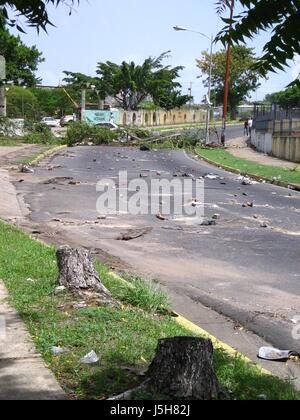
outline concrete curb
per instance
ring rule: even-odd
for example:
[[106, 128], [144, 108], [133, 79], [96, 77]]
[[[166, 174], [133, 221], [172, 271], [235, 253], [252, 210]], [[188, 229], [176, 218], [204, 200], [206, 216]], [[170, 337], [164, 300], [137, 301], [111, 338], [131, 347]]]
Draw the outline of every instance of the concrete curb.
[[42, 153], [35, 158], [31, 161], [30, 160], [29, 165], [34, 166], [38, 165], [42, 160], [46, 158], [54, 155], [62, 150], [66, 149], [67, 147], [67, 145], [61, 145], [48, 150], [46, 152]]
[[235, 358], [236, 356], [248, 364], [253, 366], [259, 370], [263, 374], [270, 376], [275, 376], [270, 372], [260, 366], [250, 359], [227, 344], [219, 340], [208, 332], [197, 325], [188, 320], [177, 313], [178, 317], [174, 319], [177, 323], [189, 331], [197, 335], [210, 339], [216, 349], [220, 349]]
[[239, 175], [243, 175], [248, 176], [259, 182], [261, 180], [265, 181], [270, 184], [279, 186], [290, 189], [291, 190], [300, 191], [300, 185], [296, 184], [288, 183], [281, 181], [275, 181], [271, 179], [261, 176], [256, 175], [248, 172], [246, 173], [242, 171], [228, 166], [221, 163], [218, 163], [208, 158], [203, 156], [198, 152], [194, 149], [195, 153], [199, 156], [199, 158], [208, 163], [214, 166], [220, 167], [221, 168], [225, 170]]

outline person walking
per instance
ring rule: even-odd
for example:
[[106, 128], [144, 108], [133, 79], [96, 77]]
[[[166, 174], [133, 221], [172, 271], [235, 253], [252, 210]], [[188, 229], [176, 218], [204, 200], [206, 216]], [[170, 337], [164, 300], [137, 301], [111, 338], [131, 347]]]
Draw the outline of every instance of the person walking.
[[249, 134], [249, 127], [248, 120], [246, 120], [244, 124], [244, 136], [247, 136], [248, 138]]
[[251, 117], [248, 121], [248, 127], [249, 137], [251, 138], [252, 131], [253, 125], [253, 120]]

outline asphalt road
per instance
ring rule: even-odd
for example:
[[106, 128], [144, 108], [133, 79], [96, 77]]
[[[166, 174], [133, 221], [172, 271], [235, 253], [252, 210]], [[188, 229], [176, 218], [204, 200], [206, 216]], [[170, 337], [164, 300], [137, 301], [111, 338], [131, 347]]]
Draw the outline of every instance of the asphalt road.
[[[134, 148], [102, 147], [76, 147], [57, 157], [44, 167], [38, 169], [34, 175], [22, 175], [25, 182], [15, 184], [31, 210], [30, 219], [34, 226], [45, 234], [54, 235], [62, 243], [68, 242], [103, 250], [121, 259], [125, 266], [148, 278], [157, 279], [180, 302], [186, 313], [197, 311], [198, 302], [229, 317], [238, 323], [250, 329], [276, 346], [300, 351], [300, 341], [292, 339], [292, 330], [296, 327], [291, 320], [300, 313], [300, 194], [283, 188], [266, 184], [242, 185], [237, 176], [215, 168], [179, 151], [157, 151], [143, 152]], [[183, 173], [193, 174], [194, 179], [213, 173], [224, 179], [205, 179], [205, 215], [208, 219], [217, 212], [221, 216], [215, 226], [190, 225], [187, 219], [175, 219], [171, 217], [164, 221], [158, 220], [155, 215], [135, 216], [127, 214], [109, 217], [105, 220], [97, 220], [96, 201], [100, 194], [96, 192], [96, 183], [103, 178], [112, 178], [116, 180], [119, 170], [128, 170], [128, 179], [139, 179], [141, 174], [146, 174], [144, 179], [148, 181], [153, 178], [175, 179], [174, 172], [179, 179]], [[122, 233], [139, 228], [150, 228], [145, 235], [130, 241], [121, 241], [117, 239]], [[69, 179], [54, 179], [57, 177], [69, 177], [81, 183], [72, 186]], [[242, 207], [245, 202], [254, 202], [254, 207]], [[268, 228], [261, 227], [261, 221], [268, 221]]]

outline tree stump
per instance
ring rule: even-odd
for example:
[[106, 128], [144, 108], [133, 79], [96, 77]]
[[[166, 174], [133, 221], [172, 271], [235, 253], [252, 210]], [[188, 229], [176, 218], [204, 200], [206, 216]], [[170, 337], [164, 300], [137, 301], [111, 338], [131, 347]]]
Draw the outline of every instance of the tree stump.
[[89, 251], [81, 248], [77, 248], [73, 249], [67, 246], [65, 247], [61, 247], [57, 252], [57, 257], [59, 272], [59, 284], [76, 293], [82, 296], [96, 297], [101, 303], [105, 303], [113, 305], [119, 305], [119, 303], [113, 298], [111, 294], [102, 283], [94, 267], [91, 255]]
[[146, 388], [154, 392], [162, 395], [169, 396], [173, 399], [186, 400], [211, 400], [217, 398], [220, 392], [219, 384], [213, 366], [213, 354], [214, 350], [211, 340], [201, 338], [185, 337], [176, 337], [174, 338], [159, 340], [155, 358], [149, 368], [147, 375]]

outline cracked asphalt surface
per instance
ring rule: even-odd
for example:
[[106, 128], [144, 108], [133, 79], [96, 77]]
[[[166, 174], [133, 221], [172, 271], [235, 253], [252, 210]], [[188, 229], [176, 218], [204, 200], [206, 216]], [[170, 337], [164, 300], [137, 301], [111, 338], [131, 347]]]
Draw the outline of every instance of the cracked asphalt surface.
[[[300, 193], [268, 184], [243, 185], [236, 175], [223, 171], [178, 151], [154, 151], [144, 152], [130, 147], [74, 147], [47, 162], [32, 175], [17, 174], [15, 185], [29, 207], [31, 226], [44, 237], [55, 237], [56, 242], [89, 247], [97, 252], [115, 256], [123, 270], [133, 271], [148, 278], [156, 279], [174, 296], [179, 298], [186, 313], [197, 310], [198, 303], [215, 310], [256, 333], [275, 346], [300, 351], [300, 341], [292, 339], [292, 331], [295, 326], [291, 320], [300, 313]], [[138, 178], [144, 170], [148, 176], [144, 179], [159, 178], [174, 179], [174, 174], [190, 173], [196, 178], [212, 173], [224, 179], [205, 179], [205, 214], [208, 219], [217, 212], [221, 216], [215, 226], [190, 225], [184, 220], [158, 220], [155, 215], [133, 216], [126, 214], [99, 219], [96, 209], [96, 201], [99, 195], [96, 190], [96, 183], [103, 178], [117, 178], [119, 170], [128, 170], [128, 180]], [[129, 241], [116, 240], [120, 235], [130, 229], [141, 229], [148, 228], [146, 234]], [[254, 202], [253, 207], [242, 207], [245, 202]], [[261, 221], [266, 221], [269, 227], [261, 227]]]

